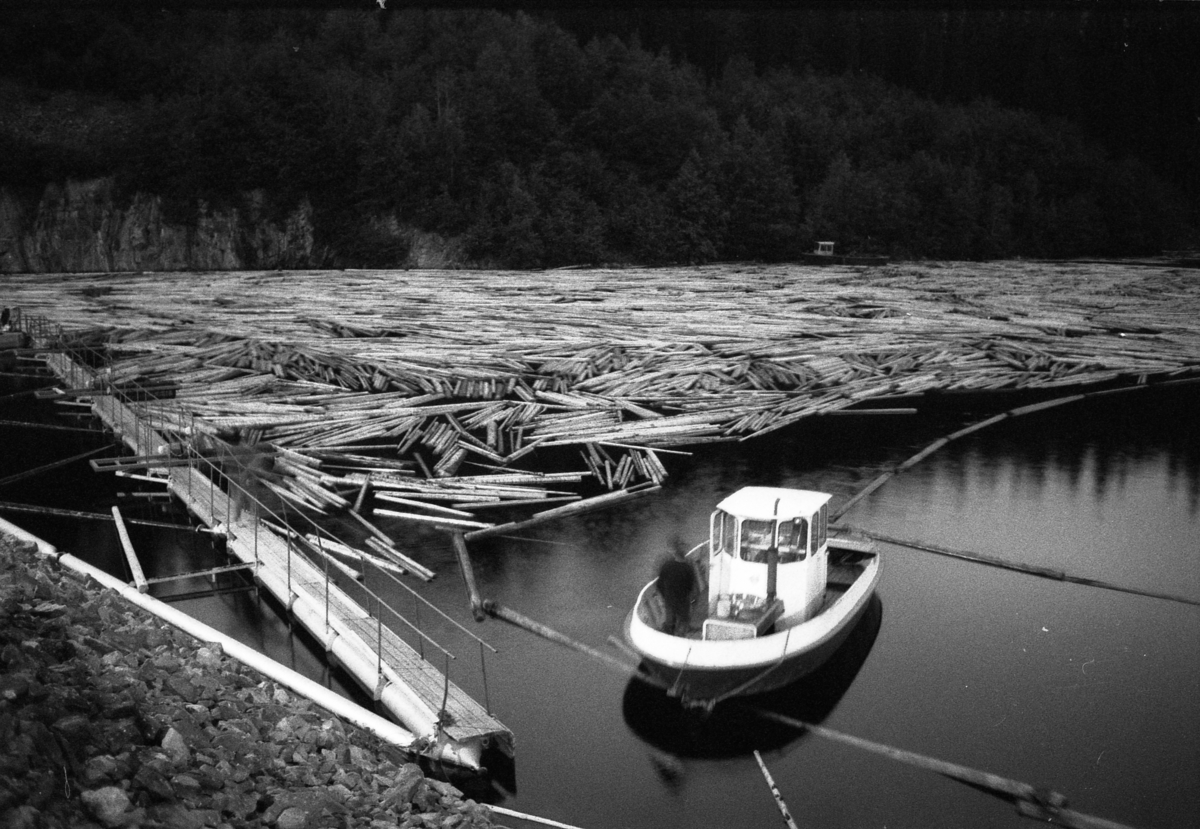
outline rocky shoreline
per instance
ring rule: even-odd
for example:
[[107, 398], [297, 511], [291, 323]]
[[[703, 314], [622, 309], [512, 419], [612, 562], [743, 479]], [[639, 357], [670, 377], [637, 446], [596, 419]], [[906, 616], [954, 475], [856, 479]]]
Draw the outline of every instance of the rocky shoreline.
[[56, 829], [60, 827], [169, 827], [175, 829], [266, 827], [293, 829], [416, 827], [479, 829], [493, 826], [492, 813], [450, 784], [430, 778], [399, 749], [317, 707], [222, 653], [219, 646], [205, 645], [37, 552], [36, 547], [0, 532], [0, 799], [0, 825], [9, 829]]

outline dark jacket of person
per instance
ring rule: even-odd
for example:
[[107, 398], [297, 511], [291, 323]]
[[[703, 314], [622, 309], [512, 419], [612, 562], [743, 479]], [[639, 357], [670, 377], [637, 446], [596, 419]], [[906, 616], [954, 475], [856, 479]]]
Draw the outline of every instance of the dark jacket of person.
[[696, 579], [692, 566], [687, 562], [677, 557], [666, 560], [661, 566], [658, 575], [658, 589], [664, 600], [667, 613], [663, 631], [676, 634], [681, 626], [685, 633], [690, 613], [691, 595], [695, 585]]

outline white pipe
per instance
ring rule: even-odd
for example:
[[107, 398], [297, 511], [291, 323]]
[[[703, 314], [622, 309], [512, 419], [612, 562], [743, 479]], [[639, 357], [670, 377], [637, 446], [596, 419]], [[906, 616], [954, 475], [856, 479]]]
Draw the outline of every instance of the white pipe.
[[556, 827], [559, 829], [580, 829], [580, 827], [560, 822], [554, 820], [520, 812], [496, 805], [488, 804], [479, 804], [493, 813], [513, 817], [527, 821], [549, 826]]
[[47, 555], [57, 555], [58, 551], [56, 547], [52, 545], [20, 527], [0, 517], [0, 529], [26, 542], [35, 544], [38, 548], [40, 553]]
[[[20, 539], [35, 544], [43, 555], [54, 556], [59, 563], [93, 579], [101, 585], [117, 592], [127, 600], [202, 641], [220, 644], [225, 653], [342, 718], [405, 750], [412, 750], [417, 737], [396, 724], [358, 705], [327, 688], [163, 602], [139, 592], [133, 587], [71, 554], [62, 553], [54, 546], [0, 517], [0, 529]], [[434, 759], [461, 764], [462, 760], [456, 752], [435, 747]]]

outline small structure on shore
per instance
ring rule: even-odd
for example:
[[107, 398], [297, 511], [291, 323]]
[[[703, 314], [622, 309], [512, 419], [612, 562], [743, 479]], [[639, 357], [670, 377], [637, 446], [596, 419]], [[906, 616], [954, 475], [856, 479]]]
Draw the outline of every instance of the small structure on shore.
[[831, 265], [835, 264], [868, 266], [883, 265], [889, 262], [889, 257], [878, 255], [844, 255], [835, 253], [835, 241], [818, 241], [813, 252], [801, 255], [802, 261], [808, 264], [825, 265]]

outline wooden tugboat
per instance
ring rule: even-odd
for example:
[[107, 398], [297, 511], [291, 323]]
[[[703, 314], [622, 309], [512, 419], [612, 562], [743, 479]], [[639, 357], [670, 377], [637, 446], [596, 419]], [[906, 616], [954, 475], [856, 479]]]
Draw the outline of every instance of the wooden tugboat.
[[644, 670], [687, 704], [709, 707], [728, 697], [760, 693], [784, 686], [817, 669], [840, 647], [868, 606], [879, 577], [879, 561], [871, 542], [829, 537], [826, 522], [831, 495], [812, 491], [766, 487], [745, 487], [721, 501], [710, 518], [710, 539], [686, 553], [698, 579], [688, 620], [665, 632], [667, 609], [656, 578], [644, 587], [625, 623], [626, 640], [642, 658]]

